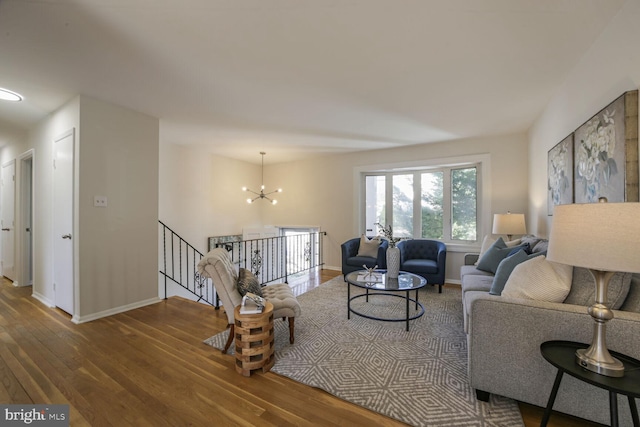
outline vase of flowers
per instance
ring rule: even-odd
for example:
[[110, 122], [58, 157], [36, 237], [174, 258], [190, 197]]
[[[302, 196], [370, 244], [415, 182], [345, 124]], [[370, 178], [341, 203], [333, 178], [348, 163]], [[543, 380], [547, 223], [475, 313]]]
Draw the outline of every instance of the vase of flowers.
[[389, 242], [389, 246], [386, 252], [387, 272], [387, 277], [395, 279], [398, 278], [399, 273], [400, 269], [400, 251], [396, 244], [400, 239], [393, 237], [393, 233], [392, 226], [388, 225], [384, 228], [380, 223], [376, 223], [380, 231], [388, 242]]

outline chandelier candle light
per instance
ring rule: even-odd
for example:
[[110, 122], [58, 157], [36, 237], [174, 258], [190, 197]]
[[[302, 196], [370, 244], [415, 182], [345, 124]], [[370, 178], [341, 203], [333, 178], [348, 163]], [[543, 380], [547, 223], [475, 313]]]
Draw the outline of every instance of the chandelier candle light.
[[242, 191], [253, 193], [256, 197], [252, 198], [248, 198], [247, 201], [250, 205], [253, 202], [258, 199], [265, 199], [269, 201], [274, 205], [277, 204], [277, 200], [273, 199], [267, 196], [275, 193], [279, 193], [283, 191], [281, 188], [267, 193], [264, 192], [265, 187], [264, 184], [264, 158], [265, 152], [260, 152], [262, 159], [262, 175], [260, 192], [259, 193], [255, 191], [251, 190], [246, 187], [242, 187]]
[[599, 203], [557, 205], [554, 209], [552, 227], [550, 232], [547, 259], [550, 261], [589, 269], [595, 280], [595, 302], [587, 309], [594, 321], [592, 342], [589, 348], [576, 350], [576, 362], [585, 369], [609, 377], [624, 377], [624, 365], [609, 353], [606, 344], [606, 323], [614, 317], [607, 300], [607, 291], [611, 277], [617, 272], [640, 273], [640, 203], [606, 203], [606, 199], [601, 198]]

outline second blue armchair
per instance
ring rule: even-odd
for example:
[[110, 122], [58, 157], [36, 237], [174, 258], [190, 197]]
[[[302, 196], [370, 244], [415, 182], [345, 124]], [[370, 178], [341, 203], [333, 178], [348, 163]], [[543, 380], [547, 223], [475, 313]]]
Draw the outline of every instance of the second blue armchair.
[[441, 294], [445, 279], [446, 253], [447, 252], [445, 244], [439, 241], [422, 239], [414, 239], [410, 240], [403, 240], [397, 244], [401, 255], [401, 263], [400, 267], [401, 271], [405, 271], [420, 275], [426, 279], [428, 284], [439, 286], [439, 292]]

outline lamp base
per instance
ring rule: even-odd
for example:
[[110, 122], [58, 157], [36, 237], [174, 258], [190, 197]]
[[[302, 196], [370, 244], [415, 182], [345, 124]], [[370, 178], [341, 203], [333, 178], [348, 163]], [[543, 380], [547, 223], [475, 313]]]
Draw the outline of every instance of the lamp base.
[[606, 325], [609, 320], [613, 319], [614, 315], [606, 301], [607, 291], [611, 277], [616, 273], [614, 272], [604, 271], [589, 269], [595, 280], [595, 303], [589, 307], [588, 312], [594, 320], [593, 336], [591, 345], [586, 349], [578, 349], [576, 352], [576, 363], [585, 369], [601, 375], [612, 377], [624, 377], [624, 365], [610, 354], [606, 345]]
[[624, 377], [624, 366], [621, 361], [613, 357], [607, 352], [608, 357], [607, 360], [599, 360], [593, 355], [597, 355], [598, 351], [592, 346], [586, 349], [580, 349], [576, 350], [576, 363], [585, 369], [601, 375], [612, 377]]

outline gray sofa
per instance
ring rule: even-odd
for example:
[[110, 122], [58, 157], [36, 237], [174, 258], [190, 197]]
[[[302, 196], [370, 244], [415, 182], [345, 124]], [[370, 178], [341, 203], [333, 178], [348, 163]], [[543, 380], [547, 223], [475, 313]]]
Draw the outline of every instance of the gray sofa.
[[[470, 382], [480, 400], [485, 400], [492, 393], [535, 405], [545, 407], [552, 388], [557, 370], [540, 355], [540, 343], [551, 340], [564, 340], [588, 343], [592, 339], [593, 322], [587, 312], [595, 286], [586, 270], [574, 268], [571, 290], [564, 303], [555, 303], [521, 299], [514, 299], [488, 294], [494, 278], [492, 274], [477, 269], [474, 264], [479, 256], [467, 254], [461, 273], [463, 307], [468, 343], [468, 373]], [[619, 309], [614, 309], [615, 318], [607, 324], [607, 344], [609, 349], [640, 359], [640, 275], [619, 275], [620, 288], [610, 286], [609, 299], [618, 298]], [[554, 410], [609, 425], [609, 399], [608, 392], [564, 375], [554, 406]], [[618, 397], [620, 422], [623, 426], [632, 424], [627, 398]], [[628, 293], [624, 290], [624, 283], [628, 283], [631, 277]], [[543, 241], [539, 250], [546, 249]], [[612, 292], [618, 292], [617, 296], [613, 296]]]

